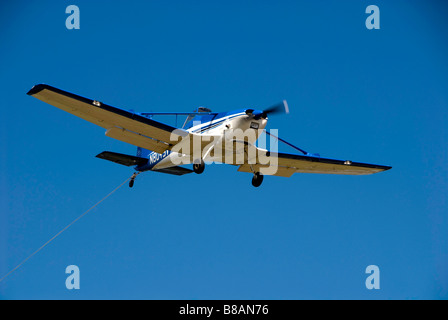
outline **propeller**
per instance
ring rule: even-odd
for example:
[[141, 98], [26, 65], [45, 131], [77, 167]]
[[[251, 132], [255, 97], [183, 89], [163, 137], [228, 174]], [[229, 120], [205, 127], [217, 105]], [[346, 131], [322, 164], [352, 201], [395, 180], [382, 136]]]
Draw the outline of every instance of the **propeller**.
[[264, 110], [258, 110], [250, 109], [246, 110], [246, 114], [251, 115], [253, 116], [255, 120], [259, 120], [261, 118], [267, 119], [268, 114], [289, 114], [289, 108], [286, 100], [281, 101], [283, 102], [274, 105]]

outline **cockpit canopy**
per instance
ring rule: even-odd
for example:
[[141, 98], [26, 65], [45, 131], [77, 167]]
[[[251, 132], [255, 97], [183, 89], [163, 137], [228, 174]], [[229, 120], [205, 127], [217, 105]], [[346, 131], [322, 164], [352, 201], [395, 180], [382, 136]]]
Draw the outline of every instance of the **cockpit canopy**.
[[217, 115], [210, 115], [211, 112], [212, 114], [212, 110], [208, 108], [204, 107], [199, 107], [193, 112], [196, 113], [205, 113], [204, 115], [190, 114], [186, 119], [183, 126], [184, 129], [188, 129], [192, 127], [193, 126], [193, 122], [203, 122], [210, 121]]

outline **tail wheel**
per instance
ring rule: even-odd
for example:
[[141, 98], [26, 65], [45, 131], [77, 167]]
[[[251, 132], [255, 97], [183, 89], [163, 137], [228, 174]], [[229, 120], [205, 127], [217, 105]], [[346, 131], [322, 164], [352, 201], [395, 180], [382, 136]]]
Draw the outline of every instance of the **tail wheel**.
[[203, 160], [201, 159], [199, 160], [195, 160], [193, 166], [193, 170], [196, 174], [200, 174], [204, 172], [205, 166], [205, 164]]
[[252, 180], [252, 184], [254, 187], [258, 187], [262, 184], [263, 180], [263, 175], [258, 172], [256, 173], [255, 173]]
[[136, 177], [142, 172], [135, 172], [131, 177], [129, 182], [129, 186], [131, 189], [134, 185], [134, 184]]

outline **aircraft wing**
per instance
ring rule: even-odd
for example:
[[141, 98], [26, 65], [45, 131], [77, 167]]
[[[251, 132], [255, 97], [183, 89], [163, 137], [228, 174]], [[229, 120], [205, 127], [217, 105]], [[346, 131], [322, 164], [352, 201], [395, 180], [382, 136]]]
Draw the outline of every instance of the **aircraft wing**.
[[260, 172], [264, 175], [274, 175], [278, 176], [289, 177], [296, 173], [313, 173], [330, 174], [353, 175], [366, 175], [385, 171], [392, 168], [389, 166], [379, 165], [356, 162], [345, 160], [339, 160], [310, 156], [282, 153], [277, 153], [271, 152], [257, 148], [258, 152], [257, 156], [247, 161], [239, 167], [238, 171], [247, 172], [253, 172], [253, 168], [256, 172]]
[[152, 120], [138, 114], [124, 110], [93, 100], [89, 99], [43, 84], [38, 84], [31, 89], [27, 94], [72, 114], [106, 129], [106, 136], [150, 150], [160, 153], [170, 149], [182, 138], [190, 134], [186, 131]]

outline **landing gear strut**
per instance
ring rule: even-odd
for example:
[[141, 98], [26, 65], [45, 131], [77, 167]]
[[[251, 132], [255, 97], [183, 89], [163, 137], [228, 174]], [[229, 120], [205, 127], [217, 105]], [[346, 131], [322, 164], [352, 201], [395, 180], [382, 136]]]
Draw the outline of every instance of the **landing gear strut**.
[[199, 160], [195, 160], [193, 164], [193, 171], [197, 174], [199, 174], [203, 173], [205, 168], [205, 164], [203, 160], [201, 159]]
[[254, 187], [258, 187], [262, 184], [263, 180], [263, 175], [258, 172], [256, 172], [256, 174], [255, 172], [252, 180], [252, 184]]

